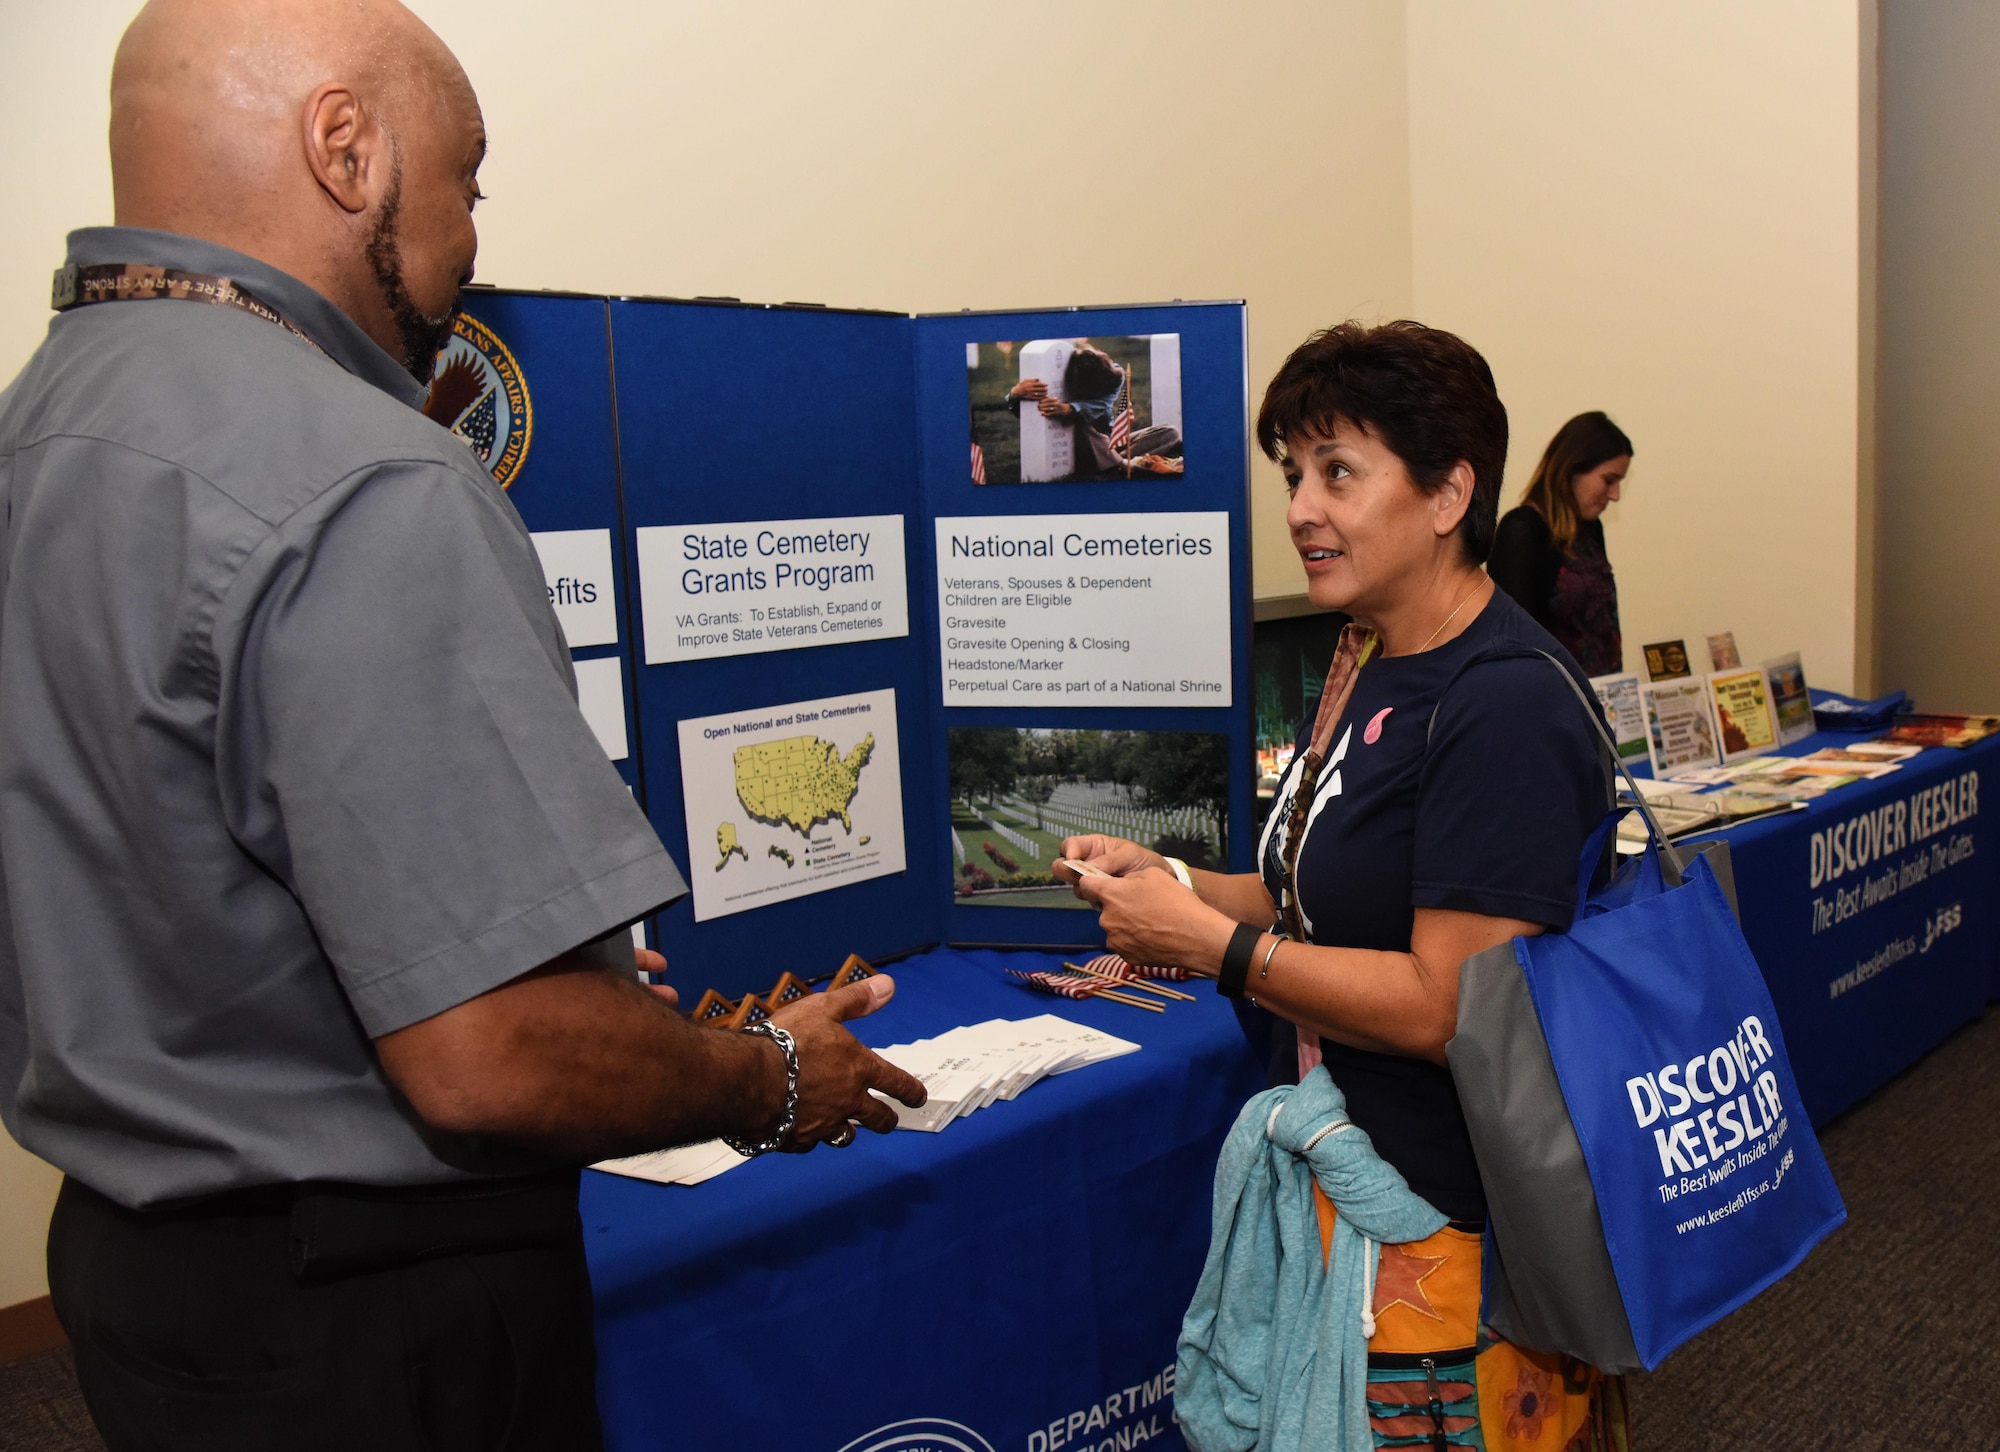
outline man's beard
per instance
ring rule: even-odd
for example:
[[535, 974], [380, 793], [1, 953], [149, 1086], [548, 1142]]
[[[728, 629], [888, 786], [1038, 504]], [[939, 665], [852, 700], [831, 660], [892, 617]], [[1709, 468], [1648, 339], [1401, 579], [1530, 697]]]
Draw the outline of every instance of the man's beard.
[[451, 339], [461, 300], [456, 290], [445, 312], [435, 316], [424, 313], [414, 300], [405, 282], [398, 233], [402, 168], [399, 154], [393, 158], [390, 183], [366, 249], [366, 258], [395, 323], [403, 353], [402, 364], [419, 383], [429, 386], [438, 356]]

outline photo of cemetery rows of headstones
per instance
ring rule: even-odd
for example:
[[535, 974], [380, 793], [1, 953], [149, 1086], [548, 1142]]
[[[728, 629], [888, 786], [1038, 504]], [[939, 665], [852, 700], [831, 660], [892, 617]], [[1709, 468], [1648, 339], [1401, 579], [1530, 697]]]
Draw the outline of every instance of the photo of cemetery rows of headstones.
[[1204, 868], [1221, 869], [1227, 862], [1228, 737], [1207, 733], [967, 727], [950, 729], [951, 848], [956, 897], [964, 905], [1090, 908], [1052, 874], [1065, 837], [1095, 833], [1122, 837]]

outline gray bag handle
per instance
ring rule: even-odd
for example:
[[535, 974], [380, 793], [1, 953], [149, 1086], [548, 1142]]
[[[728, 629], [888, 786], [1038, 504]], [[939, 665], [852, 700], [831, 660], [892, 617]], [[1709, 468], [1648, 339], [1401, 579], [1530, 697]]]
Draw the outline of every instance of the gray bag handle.
[[1554, 665], [1593, 720], [1600, 737], [1626, 781], [1660, 855], [1664, 880], [1673, 887], [1683, 884], [1688, 870], [1698, 858], [1706, 860], [1733, 914], [1741, 916], [1728, 840], [1721, 838], [1690, 840], [1681, 848], [1670, 844], [1648, 801], [1617, 750], [1601, 711], [1583, 692], [1569, 672], [1545, 652], [1539, 652]]
[[[1628, 766], [1619, 754], [1604, 717], [1601, 705], [1588, 695], [1556, 657], [1538, 648], [1533, 652], [1552, 666], [1584, 708], [1609, 759], [1626, 782], [1659, 853], [1667, 880], [1678, 885], [1695, 854], [1684, 857], [1670, 842]], [[1427, 742], [1434, 731], [1436, 719], [1445, 693], [1457, 679], [1456, 674], [1440, 692], [1427, 727]], [[1616, 779], [1607, 774], [1611, 809], [1617, 806]]]
[[1553, 656], [1538, 650], [1538, 654], [1552, 665], [1586, 710], [1602, 743], [1628, 786], [1651, 837], [1657, 847], [1670, 881], [1678, 879], [1689, 864], [1671, 844], [1627, 764], [1619, 754], [1599, 702], [1587, 696], [1567, 669]]

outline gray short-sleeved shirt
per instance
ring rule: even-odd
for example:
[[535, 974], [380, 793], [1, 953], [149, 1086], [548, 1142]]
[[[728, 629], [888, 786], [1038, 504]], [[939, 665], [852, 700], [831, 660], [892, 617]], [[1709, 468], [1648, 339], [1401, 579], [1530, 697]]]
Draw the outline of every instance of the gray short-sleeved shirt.
[[438, 1135], [420, 1122], [383, 1077], [369, 1039], [438, 1013], [644, 915], [686, 888], [576, 707], [569, 656], [523, 522], [468, 450], [417, 411], [423, 389], [333, 305], [296, 280], [229, 250], [167, 234], [106, 227], [72, 234], [71, 262], [153, 264], [230, 277], [306, 331], [324, 353], [268, 321], [228, 307], [175, 299], [99, 305], [66, 312], [0, 402], [0, 1111], [23, 1146], [133, 1207], [237, 1187], [313, 1179], [396, 1185], [536, 1167], [525, 1153]]

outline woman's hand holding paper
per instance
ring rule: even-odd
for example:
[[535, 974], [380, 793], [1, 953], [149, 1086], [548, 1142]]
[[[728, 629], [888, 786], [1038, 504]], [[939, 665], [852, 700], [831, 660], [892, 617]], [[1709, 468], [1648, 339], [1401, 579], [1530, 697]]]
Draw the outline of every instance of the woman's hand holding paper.
[[1217, 974], [1235, 922], [1187, 891], [1170, 872], [1159, 866], [1145, 865], [1118, 876], [1088, 876], [1075, 883], [1074, 892], [1098, 909], [1109, 948], [1134, 963], [1185, 968], [1208, 977]]
[[1166, 863], [1162, 856], [1126, 839], [1097, 834], [1066, 837], [1061, 850], [1061, 859], [1055, 865], [1057, 876], [1073, 884], [1082, 875], [1069, 865], [1070, 861], [1083, 862], [1111, 877], [1124, 877], [1152, 868], [1165, 869]]

